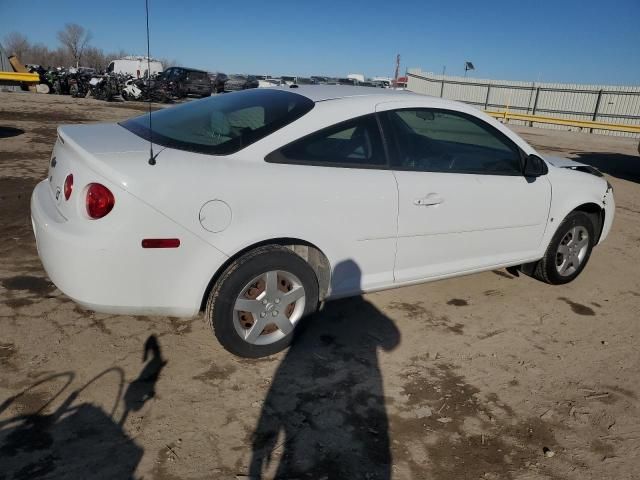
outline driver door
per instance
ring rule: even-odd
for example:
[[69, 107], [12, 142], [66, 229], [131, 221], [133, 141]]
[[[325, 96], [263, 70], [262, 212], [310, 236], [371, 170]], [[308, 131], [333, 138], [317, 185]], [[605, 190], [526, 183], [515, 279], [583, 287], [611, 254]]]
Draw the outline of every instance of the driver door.
[[395, 279], [399, 283], [460, 273], [512, 263], [535, 256], [545, 229], [551, 194], [550, 184], [545, 176], [530, 180], [522, 175], [521, 151], [509, 138], [481, 119], [461, 112], [435, 109], [405, 108], [380, 113], [385, 135], [389, 139], [392, 168], [399, 188], [399, 207], [397, 253], [394, 271]]

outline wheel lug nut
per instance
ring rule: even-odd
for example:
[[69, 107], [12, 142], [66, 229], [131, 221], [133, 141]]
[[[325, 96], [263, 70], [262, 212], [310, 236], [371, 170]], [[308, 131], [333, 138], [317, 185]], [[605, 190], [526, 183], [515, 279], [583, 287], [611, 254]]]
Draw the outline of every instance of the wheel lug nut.
[[261, 318], [264, 318], [266, 314], [265, 312], [261, 312], [260, 315]]
[[280, 303], [280, 299], [278, 298], [276, 298], [275, 301], [276, 304]]
[[272, 314], [274, 317], [278, 315], [278, 311], [276, 309]]
[[265, 305], [268, 303], [267, 299], [263, 299], [262, 304]]

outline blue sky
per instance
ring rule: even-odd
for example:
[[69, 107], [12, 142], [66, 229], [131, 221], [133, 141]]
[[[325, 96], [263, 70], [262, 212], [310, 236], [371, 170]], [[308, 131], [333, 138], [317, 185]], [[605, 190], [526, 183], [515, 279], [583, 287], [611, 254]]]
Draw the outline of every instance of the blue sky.
[[[444, 65], [448, 74], [463, 74], [464, 61], [471, 60], [477, 69], [472, 76], [504, 79], [639, 85], [640, 81], [640, 0], [620, 0], [608, 2], [590, 0], [490, 1], [467, 0], [431, 1], [388, 1], [248, 0], [215, 2], [190, 0], [151, 0], [151, 56], [173, 58], [185, 66], [233, 72], [310, 75], [314, 74], [339, 75], [360, 73], [392, 76], [396, 52], [402, 55], [401, 68], [419, 67], [426, 71], [441, 72]], [[68, 22], [75, 22], [92, 30], [92, 44], [107, 51], [123, 49], [141, 55], [146, 50], [144, 0], [75, 1], [59, 0], [0, 0], [0, 40], [10, 31], [21, 31], [33, 42], [57, 45], [56, 32]]]

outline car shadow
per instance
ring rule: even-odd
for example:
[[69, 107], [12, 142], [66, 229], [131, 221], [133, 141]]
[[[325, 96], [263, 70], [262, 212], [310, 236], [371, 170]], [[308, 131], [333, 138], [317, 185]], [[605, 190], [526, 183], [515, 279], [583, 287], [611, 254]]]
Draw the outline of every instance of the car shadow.
[[0, 124], [0, 139], [4, 138], [8, 138], [21, 135], [25, 133], [26, 132], [22, 129], [13, 127], [1, 126]]
[[[248, 476], [254, 480], [265, 476], [285, 479], [346, 478], [391, 479], [391, 459], [388, 420], [381, 372], [378, 359], [378, 349], [392, 350], [400, 343], [400, 332], [390, 319], [362, 296], [328, 303], [322, 311], [306, 319], [296, 328], [292, 344], [278, 368], [264, 402], [252, 440], [252, 457]], [[336, 271], [360, 272], [355, 263], [348, 261], [336, 266]]]
[[575, 152], [575, 156], [571, 159], [597, 168], [602, 172], [613, 176], [619, 178], [637, 183], [640, 183], [640, 154], [636, 155], [631, 155], [616, 153], [584, 152]]
[[[155, 386], [161, 370], [167, 362], [162, 359], [157, 338], [152, 334], [145, 343], [143, 363], [151, 355], [137, 379], [130, 383], [123, 397], [124, 373], [120, 367], [112, 367], [100, 373], [81, 387], [71, 391], [55, 410], [49, 409], [71, 386], [75, 378], [73, 371], [55, 374], [42, 379], [0, 404], [0, 478], [29, 479], [43, 477], [49, 479], [86, 478], [103, 478], [132, 479], [143, 454], [143, 449], [122, 428], [129, 412], [139, 410], [146, 401], [154, 396]], [[114, 397], [112, 411], [108, 412], [100, 406], [80, 399], [83, 390], [101, 380], [114, 376], [118, 379], [118, 388]], [[114, 417], [123, 398], [125, 411], [117, 422]], [[14, 412], [23, 412], [6, 419], [1, 419], [3, 414], [10, 409]]]

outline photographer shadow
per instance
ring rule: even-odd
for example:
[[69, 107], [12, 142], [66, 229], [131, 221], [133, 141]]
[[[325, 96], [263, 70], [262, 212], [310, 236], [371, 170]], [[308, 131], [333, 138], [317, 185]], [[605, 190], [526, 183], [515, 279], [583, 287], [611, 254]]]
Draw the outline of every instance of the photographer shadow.
[[[136, 470], [145, 450], [125, 431], [124, 424], [130, 412], [139, 411], [145, 403], [155, 397], [155, 387], [162, 369], [168, 363], [162, 357], [160, 347], [155, 335], [150, 335], [144, 344], [143, 367], [138, 377], [128, 385], [124, 394], [124, 371], [119, 367], [112, 367], [103, 371], [81, 386], [68, 392], [76, 377], [75, 373], [67, 372], [50, 375], [31, 385], [21, 392], [0, 402], [0, 478], [28, 479], [35, 478], [59, 479], [78, 478], [107, 479], [134, 479]], [[102, 406], [83, 399], [82, 392], [101, 380], [118, 384], [111, 411], [107, 412]], [[31, 399], [37, 399], [40, 406], [32, 411], [11, 416], [7, 416], [4, 412], [21, 410]], [[121, 402], [125, 409], [117, 422], [115, 416]], [[54, 402], [60, 399], [59, 405], [53, 410]]]
[[[304, 479], [341, 478], [391, 479], [391, 453], [382, 377], [378, 357], [378, 348], [388, 351], [393, 349], [400, 343], [400, 334], [393, 322], [373, 305], [360, 296], [328, 303], [322, 311], [306, 319], [296, 329], [292, 344], [278, 368], [262, 408], [260, 418], [252, 439], [252, 457], [249, 474], [251, 478]], [[339, 277], [340, 272], [348, 272], [348, 276], [356, 275], [359, 284], [360, 270], [353, 261], [338, 264], [334, 272], [334, 278]]]

